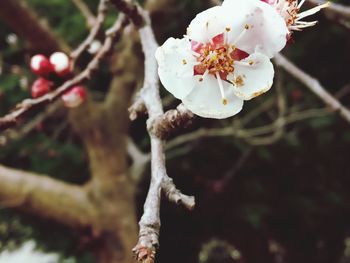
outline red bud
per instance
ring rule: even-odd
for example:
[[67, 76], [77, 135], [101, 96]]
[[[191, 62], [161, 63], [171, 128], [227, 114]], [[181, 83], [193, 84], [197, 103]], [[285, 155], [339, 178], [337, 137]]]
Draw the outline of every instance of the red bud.
[[53, 72], [53, 68], [48, 58], [45, 56], [41, 54], [37, 54], [32, 57], [30, 63], [30, 67], [33, 73], [34, 73], [40, 76], [46, 76], [50, 73]]
[[40, 97], [44, 95], [50, 91], [53, 84], [53, 83], [43, 78], [38, 78], [32, 85], [31, 89], [31, 93], [33, 98], [36, 98]]
[[76, 86], [65, 92], [63, 96], [62, 94], [62, 99], [66, 107], [71, 108], [77, 107], [83, 103], [85, 101], [86, 97], [86, 90], [81, 86]]
[[64, 53], [62, 52], [54, 52], [50, 57], [50, 63], [52, 64], [54, 72], [58, 75], [60, 76], [64, 76], [71, 73], [72, 71], [72, 64], [69, 57]]

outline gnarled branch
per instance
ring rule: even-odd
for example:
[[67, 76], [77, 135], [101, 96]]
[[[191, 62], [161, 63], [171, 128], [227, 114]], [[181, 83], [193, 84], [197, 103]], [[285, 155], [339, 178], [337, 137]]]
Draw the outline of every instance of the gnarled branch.
[[110, 51], [112, 49], [115, 42], [121, 35], [122, 30], [127, 23], [123, 16], [120, 16], [111, 28], [106, 31], [106, 38], [102, 47], [96, 55], [82, 72], [73, 78], [67, 81], [62, 85], [53, 91], [43, 96], [36, 99], [27, 99], [17, 105], [15, 109], [10, 113], [1, 118], [0, 119], [0, 130], [4, 130], [17, 124], [19, 119], [24, 116], [32, 110], [36, 108], [51, 102], [55, 100], [60, 97], [63, 93], [73, 86], [82, 82], [90, 78], [93, 72], [98, 69], [100, 62]]
[[82, 227], [92, 225], [96, 217], [95, 210], [90, 201], [83, 187], [73, 185], [56, 180], [47, 176], [27, 172], [5, 167], [0, 165], [0, 203], [16, 203], [16, 208], [45, 217], [70, 226], [77, 227]]

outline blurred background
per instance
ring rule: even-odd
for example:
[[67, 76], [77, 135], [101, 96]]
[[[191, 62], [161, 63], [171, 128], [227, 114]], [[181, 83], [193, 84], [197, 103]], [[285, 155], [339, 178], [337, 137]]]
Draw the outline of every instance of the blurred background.
[[[160, 237], [161, 248], [156, 262], [179, 263], [270, 263], [345, 263], [350, 261], [350, 125], [339, 116], [326, 109], [324, 103], [308, 89], [282, 69], [276, 67], [275, 85], [267, 94], [247, 103], [239, 115], [226, 120], [198, 119], [192, 126], [170, 138], [167, 153], [167, 168], [169, 174], [184, 193], [196, 196], [197, 206], [193, 212], [189, 212], [166, 201], [161, 206], [162, 227]], [[75, 184], [82, 184], [89, 179], [89, 160], [79, 136], [75, 134], [67, 117], [67, 110], [57, 106], [54, 111], [25, 132], [8, 131], [1, 139], [0, 164], [51, 176]], [[350, 19], [341, 21], [325, 11], [314, 17], [320, 22], [317, 26], [295, 33], [292, 41], [282, 53], [305, 71], [316, 78], [345, 105], [350, 106]], [[58, 254], [57, 262], [95, 263], [95, 259], [84, 237], [85, 233], [16, 209], [16, 204], [0, 203], [0, 251], [17, 249], [30, 239], [40, 251]], [[30, 96], [30, 85], [35, 79], [28, 66], [30, 56], [36, 53], [9, 25], [0, 21], [0, 111], [3, 116], [18, 102]], [[26, 4], [38, 14], [39, 19], [46, 20], [56, 35], [68, 46], [75, 47], [83, 40], [89, 31], [84, 17], [71, 0], [25, 0]], [[170, 0], [163, 8], [152, 13], [153, 24], [159, 44], [171, 36], [180, 38], [185, 32], [187, 26], [196, 14], [212, 5], [211, 1], [187, 0]], [[107, 64], [103, 66], [86, 85], [96, 101], [103, 98], [111, 79]], [[130, 125], [129, 132], [134, 141], [146, 154], [150, 150], [144, 116]], [[142, 214], [142, 208], [149, 184], [149, 168], [147, 164], [136, 189], [136, 205], [138, 219]], [[179, 103], [162, 88], [162, 95], [166, 109], [173, 108]], [[283, 127], [276, 127], [275, 120], [282, 114], [288, 121]], [[98, 0], [84, 0], [91, 10], [96, 11]], [[111, 25], [115, 15], [111, 11], [104, 26]], [[219, 133], [228, 128], [241, 133]], [[83, 63], [93, 56], [87, 52], [82, 59]], [[350, 5], [348, 0], [336, 1], [345, 5]], [[143, 57], [141, 52], [135, 52], [135, 56]], [[180, 142], [175, 138], [183, 138], [185, 142]], [[185, 134], [195, 134], [191, 138]], [[26, 263], [17, 259], [16, 263]]]

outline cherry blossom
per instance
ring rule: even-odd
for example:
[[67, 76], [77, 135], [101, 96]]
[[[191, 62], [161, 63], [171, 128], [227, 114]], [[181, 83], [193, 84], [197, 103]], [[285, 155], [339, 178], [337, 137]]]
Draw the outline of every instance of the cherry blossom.
[[181, 100], [187, 108], [197, 115], [208, 118], [215, 118], [220, 119], [232, 116], [241, 111], [244, 100], [249, 100], [269, 90], [273, 84], [274, 70], [270, 59], [285, 46], [288, 32], [285, 22], [279, 14], [271, 6], [257, 0], [225, 0], [222, 6], [213, 7], [198, 14], [190, 24], [187, 30], [187, 35], [181, 39], [169, 38], [162, 46], [157, 49], [156, 56], [158, 63], [158, 73], [163, 86], [177, 98]]
[[305, 0], [297, 1], [299, 0], [260, 0], [274, 7], [277, 11], [284, 19], [290, 32], [288, 33], [290, 34], [294, 31], [300, 31], [304, 28], [313, 26], [317, 24], [317, 21], [310, 21], [312, 22], [303, 21], [301, 20], [316, 13], [320, 11], [320, 10], [329, 6], [329, 2], [320, 5], [305, 11], [300, 12], [301, 7], [305, 2]]

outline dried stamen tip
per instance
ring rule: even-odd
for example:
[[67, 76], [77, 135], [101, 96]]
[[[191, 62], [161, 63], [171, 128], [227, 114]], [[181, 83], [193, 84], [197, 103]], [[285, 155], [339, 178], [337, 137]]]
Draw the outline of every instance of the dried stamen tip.
[[228, 100], [224, 98], [223, 100], [222, 98], [222, 101], [223, 105], [227, 105], [228, 104]]

